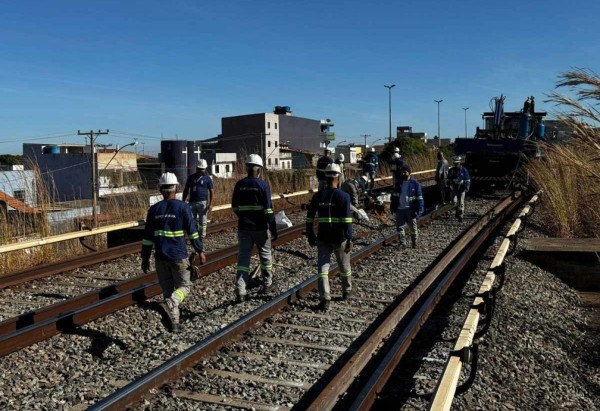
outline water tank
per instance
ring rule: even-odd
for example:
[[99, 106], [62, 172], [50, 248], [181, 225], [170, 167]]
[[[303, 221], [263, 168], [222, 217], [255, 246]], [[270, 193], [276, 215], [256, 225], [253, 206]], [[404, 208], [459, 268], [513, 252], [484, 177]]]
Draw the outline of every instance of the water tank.
[[60, 154], [60, 147], [55, 145], [50, 145], [52, 146], [44, 146], [43, 149], [43, 154]]
[[165, 171], [171, 172], [175, 173], [181, 186], [184, 184], [187, 178], [187, 140], [165, 140], [161, 142], [161, 154], [162, 164], [163, 162]]
[[518, 138], [521, 139], [526, 139], [529, 137], [530, 131], [531, 115], [528, 113], [523, 113], [521, 117], [519, 127], [518, 134]]
[[544, 139], [545, 135], [545, 124], [543, 120], [540, 120], [538, 124], [536, 125], [535, 134], [536, 137], [542, 139]]

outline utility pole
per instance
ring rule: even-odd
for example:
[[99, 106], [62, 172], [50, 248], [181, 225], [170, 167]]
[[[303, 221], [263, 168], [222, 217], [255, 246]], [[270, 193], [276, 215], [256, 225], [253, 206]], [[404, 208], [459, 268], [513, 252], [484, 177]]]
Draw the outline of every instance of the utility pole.
[[438, 139], [438, 149], [439, 149], [441, 145], [440, 120], [440, 103], [444, 100], [440, 99], [442, 100], [435, 100], [433, 101], [437, 103], [437, 127], [438, 131], [437, 135]]
[[364, 137], [365, 145], [364, 143], [365, 148], [365, 152], [367, 148], [367, 138], [372, 136], [369, 134], [362, 134], [361, 137]]
[[93, 228], [97, 228], [98, 226], [97, 204], [98, 200], [97, 195], [97, 167], [95, 147], [95, 138], [99, 135], [105, 135], [109, 133], [108, 128], [104, 131], [99, 130], [97, 131], [91, 130], [88, 132], [82, 132], [78, 129], [78, 135], [82, 135], [90, 137], [91, 155], [91, 165], [92, 173], [91, 177], [92, 189], [92, 206]]
[[465, 118], [464, 122], [465, 128], [465, 138], [467, 138], [467, 111], [469, 108], [470, 107], [465, 107], [461, 109], [465, 110], [464, 111]]

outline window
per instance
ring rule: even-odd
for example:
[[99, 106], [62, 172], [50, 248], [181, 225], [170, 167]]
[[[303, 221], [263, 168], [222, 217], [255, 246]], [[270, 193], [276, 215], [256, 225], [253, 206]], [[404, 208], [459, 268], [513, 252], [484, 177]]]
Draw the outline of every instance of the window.
[[271, 147], [271, 142], [270, 139], [267, 143], [268, 147]]
[[272, 164], [271, 159], [270, 157], [268, 160], [268, 165], [271, 165]]
[[278, 165], [278, 160], [279, 159], [275, 158], [275, 165]]
[[275, 147], [278, 147], [278, 141], [275, 141]]
[[24, 202], [25, 200], [25, 191], [23, 190], [14, 190], [13, 193], [13, 197], [18, 200]]
[[267, 123], [267, 128], [270, 129], [270, 124], [272, 123], [268, 122]]
[[278, 127], [277, 123], [274, 123], [274, 128], [277, 129]]
[[220, 173], [220, 167], [219, 165], [215, 165], [215, 173]]
[[225, 170], [228, 174], [230, 171], [230, 165], [228, 164], [226, 165], [225, 166]]

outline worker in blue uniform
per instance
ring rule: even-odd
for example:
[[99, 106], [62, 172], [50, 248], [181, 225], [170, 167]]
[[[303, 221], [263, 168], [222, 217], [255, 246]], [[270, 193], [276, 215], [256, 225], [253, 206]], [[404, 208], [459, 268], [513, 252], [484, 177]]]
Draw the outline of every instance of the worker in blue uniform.
[[258, 154], [250, 154], [246, 160], [247, 176], [236, 183], [232, 199], [232, 208], [238, 217], [238, 235], [239, 249], [236, 282], [236, 302], [244, 302], [247, 297], [247, 287], [249, 279], [251, 254], [253, 247], [257, 246], [261, 265], [262, 283], [261, 293], [271, 292], [273, 285], [271, 241], [277, 240], [277, 232], [272, 205], [270, 185], [260, 178], [263, 166], [263, 159]]
[[[142, 272], [147, 273], [150, 267], [150, 258], [153, 246], [155, 247], [155, 264], [159, 283], [163, 292], [164, 302], [161, 303], [161, 307], [169, 319], [171, 331], [176, 332], [180, 331], [179, 312], [179, 306], [190, 293], [191, 283], [190, 277], [191, 273], [190, 265], [196, 266], [205, 262], [202, 239], [199, 234], [189, 206], [176, 198], [178, 183], [176, 175], [168, 172], [161, 175], [159, 182], [163, 200], [151, 206], [147, 214], [141, 252], [142, 264]], [[186, 233], [190, 239], [193, 247], [197, 254], [188, 260], [188, 253], [185, 237]]]
[[188, 201], [194, 218], [201, 229], [202, 238], [205, 238], [207, 228], [208, 214], [211, 208], [214, 195], [214, 189], [212, 180], [206, 171], [207, 167], [207, 163], [205, 159], [200, 159], [197, 168], [197, 172], [190, 175], [187, 179], [183, 193], [183, 201]]
[[364, 174], [368, 175], [369, 181], [367, 188], [368, 190], [372, 190], [374, 186], [375, 173], [379, 170], [379, 161], [377, 156], [375, 152], [375, 148], [372, 146], [363, 158], [363, 170]]
[[405, 165], [401, 171], [400, 178], [395, 185], [391, 200], [391, 210], [396, 216], [396, 227], [399, 238], [399, 249], [407, 248], [406, 235], [405, 230], [408, 226], [411, 236], [412, 247], [416, 249], [419, 232], [418, 231], [418, 218], [424, 211], [424, 201], [422, 192], [422, 188], [419, 182], [411, 177], [411, 170], [409, 166]]
[[323, 156], [318, 159], [317, 164], [317, 169], [316, 174], [318, 182], [318, 190], [321, 191], [327, 187], [327, 180], [325, 174], [325, 170], [328, 165], [334, 162], [333, 158], [331, 156], [332, 152], [330, 148], [326, 148]]
[[460, 222], [463, 220], [465, 205], [465, 194], [469, 191], [471, 183], [469, 171], [462, 165], [462, 160], [461, 156], [455, 156], [453, 159], [453, 167], [450, 168], [448, 174], [448, 181], [450, 182], [451, 192], [452, 204], [456, 206], [456, 216]]
[[[331, 164], [326, 167], [325, 173], [327, 180], [327, 188], [316, 193], [312, 198], [308, 208], [306, 223], [306, 231], [309, 244], [317, 247], [318, 256], [317, 260], [319, 278], [318, 283], [320, 302], [319, 308], [324, 311], [328, 311], [331, 298], [330, 294], [329, 273], [331, 254], [334, 253], [339, 267], [342, 284], [342, 298], [347, 300], [352, 292], [350, 254], [353, 246], [352, 239], [352, 220], [350, 207], [351, 201], [349, 195], [338, 188], [341, 171], [337, 164]], [[315, 236], [313, 225], [316, 220], [318, 224], [318, 232]]]
[[407, 164], [401, 157], [400, 151], [398, 147], [394, 147], [394, 151], [391, 158], [390, 165], [390, 169], [392, 173], [393, 181], [393, 186], [395, 185], [396, 181], [400, 181], [401, 177], [402, 170]]

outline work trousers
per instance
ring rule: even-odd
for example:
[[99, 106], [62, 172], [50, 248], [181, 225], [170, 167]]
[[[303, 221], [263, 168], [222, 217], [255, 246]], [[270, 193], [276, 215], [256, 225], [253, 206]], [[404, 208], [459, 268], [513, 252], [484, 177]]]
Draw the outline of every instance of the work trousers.
[[249, 279], [251, 255], [252, 250], [255, 244], [258, 249], [261, 266], [261, 270], [263, 285], [269, 287], [273, 282], [272, 269], [271, 236], [268, 230], [257, 231], [243, 230], [238, 230], [238, 235], [239, 249], [236, 282], [236, 293], [240, 296], [246, 295], [247, 291], [246, 289]]
[[374, 182], [376, 172], [374, 171], [367, 173], [369, 181], [368, 182], [368, 189], [371, 190], [373, 189], [375, 185], [375, 180]]
[[437, 182], [437, 185], [439, 190], [440, 200], [440, 204], [444, 204], [446, 203], [447, 191], [447, 181], [446, 179], [442, 179]]
[[156, 260], [156, 270], [160, 286], [163, 292], [163, 296], [173, 315], [173, 323], [179, 323], [179, 306], [189, 294], [191, 289], [191, 285], [189, 265], [189, 261], [185, 259], [174, 262]]
[[415, 242], [418, 238], [418, 230], [417, 217], [413, 218], [411, 208], [398, 208], [396, 211], [396, 227], [399, 237], [399, 241], [401, 245], [406, 246], [406, 241], [405, 237], [406, 235], [406, 227], [410, 232], [412, 241]]
[[330, 289], [329, 276], [328, 278], [331, 256], [334, 252], [337, 263], [340, 269], [340, 276], [342, 283], [342, 287], [343, 291], [348, 291], [352, 290], [351, 278], [350, 253], [346, 253], [344, 250], [346, 246], [346, 240], [340, 244], [333, 244], [327, 243], [317, 240], [317, 249], [318, 255], [317, 260], [319, 277], [318, 286], [320, 300], [330, 300]]
[[207, 201], [205, 200], [203, 201], [195, 202], [190, 204], [193, 216], [196, 221], [198, 225], [199, 230], [203, 239], [206, 235], [207, 223], [207, 212], [208, 214]]
[[452, 204], [457, 206], [456, 207], [456, 216], [460, 218], [462, 218], [464, 214], [465, 204], [465, 196], [466, 192], [465, 191], [461, 191], [453, 190], [452, 195]]

